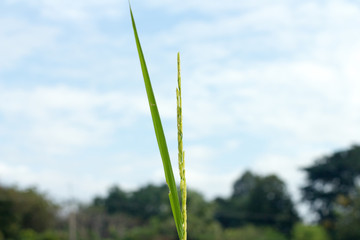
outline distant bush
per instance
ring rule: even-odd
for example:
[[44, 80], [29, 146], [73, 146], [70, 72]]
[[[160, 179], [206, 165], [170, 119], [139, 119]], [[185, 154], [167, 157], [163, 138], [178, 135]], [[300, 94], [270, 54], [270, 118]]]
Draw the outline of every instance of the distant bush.
[[285, 236], [279, 232], [271, 228], [267, 227], [266, 228], [251, 226], [253, 225], [249, 225], [244, 227], [238, 228], [230, 228], [225, 230], [224, 235], [224, 240], [287, 240]]
[[306, 225], [299, 223], [297, 224], [296, 224], [293, 230], [293, 236], [292, 240], [328, 240], [330, 239], [325, 229], [320, 226], [316, 225]]
[[[18, 239], [22, 233], [25, 237], [22, 239], [36, 239], [36, 232], [43, 232], [55, 226], [57, 207], [42, 194], [38, 192], [35, 188], [31, 188], [23, 190], [20, 190], [14, 187], [7, 187], [0, 185], [0, 239]], [[24, 229], [28, 229], [30, 230], [22, 231]]]

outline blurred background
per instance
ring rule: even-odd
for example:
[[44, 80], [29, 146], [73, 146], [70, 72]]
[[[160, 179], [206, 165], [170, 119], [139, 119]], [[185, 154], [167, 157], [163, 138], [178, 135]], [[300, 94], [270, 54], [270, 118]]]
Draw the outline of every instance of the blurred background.
[[[186, 0], [182, 1], [160, 0], [131, 1], [139, 34], [162, 119], [177, 178], [176, 87], [176, 53], [181, 53], [185, 159], [189, 198], [189, 239], [322, 240], [331, 239], [360, 240], [360, 199], [359, 195], [360, 157], [359, 143], [360, 129], [360, 67], [360, 4], [355, 1], [292, 1]], [[150, 116], [130, 19], [128, 2], [116, 0], [2, 0], [0, 4], [0, 239], [177, 239], [169, 207], [162, 165]]]

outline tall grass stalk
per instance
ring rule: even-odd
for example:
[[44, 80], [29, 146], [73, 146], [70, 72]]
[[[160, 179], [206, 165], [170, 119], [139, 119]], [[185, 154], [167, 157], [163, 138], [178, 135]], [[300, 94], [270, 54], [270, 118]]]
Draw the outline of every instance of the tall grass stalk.
[[186, 232], [187, 225], [186, 220], [187, 217], [186, 212], [186, 192], [185, 169], [184, 156], [182, 140], [182, 117], [181, 94], [180, 59], [178, 53], [178, 77], [177, 100], [177, 120], [178, 132], [179, 166], [181, 182], [180, 187], [182, 195], [182, 211], [180, 208], [180, 203], [177, 190], [170, 159], [166, 141], [158, 109], [144, 57], [140, 43], [131, 7], [129, 2], [130, 12], [134, 34], [144, 81], [146, 91], [155, 132], [156, 137], [164, 169], [165, 177], [169, 190], [169, 198], [172, 211], [179, 239], [186, 240], [187, 233]]
[[187, 240], [187, 212], [186, 203], [187, 195], [186, 188], [185, 167], [185, 163], [184, 156], [185, 158], [185, 153], [183, 150], [183, 137], [182, 114], [182, 106], [181, 89], [181, 85], [180, 62], [180, 53], [178, 53], [177, 56], [178, 78], [178, 88], [176, 89], [177, 107], [177, 117], [178, 139], [178, 159], [180, 178], [180, 186], [182, 205], [182, 220], [184, 232], [183, 240]]

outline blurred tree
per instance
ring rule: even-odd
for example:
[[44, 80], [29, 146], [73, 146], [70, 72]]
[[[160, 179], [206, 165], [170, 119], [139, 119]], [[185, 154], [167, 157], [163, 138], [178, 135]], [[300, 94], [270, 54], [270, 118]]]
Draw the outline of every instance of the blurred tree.
[[228, 199], [217, 199], [218, 209], [216, 215], [216, 217], [224, 227], [239, 227], [250, 223], [259, 226], [271, 226], [289, 235], [293, 226], [299, 219], [293, 203], [286, 189], [286, 184], [275, 175], [264, 176], [266, 177], [259, 176], [247, 171], [234, 183], [233, 192], [232, 196]]
[[[359, 240], [360, 238], [360, 190], [358, 187], [357, 193], [352, 195], [345, 203], [347, 205], [341, 205], [340, 209], [338, 212], [338, 217], [335, 230], [336, 234], [336, 240]], [[340, 203], [344, 204], [344, 200], [340, 200]]]
[[215, 214], [214, 210], [214, 204], [207, 202], [201, 194], [197, 192], [192, 190], [188, 190], [188, 199], [187, 203], [188, 215], [188, 239], [195, 240], [223, 240], [221, 225], [215, 220], [214, 215]]
[[235, 198], [240, 198], [245, 200], [249, 200], [252, 190], [256, 188], [256, 186], [260, 179], [260, 177], [255, 175], [249, 171], [247, 171], [237, 180], [236, 180], [233, 186], [233, 192], [232, 197]]
[[131, 215], [131, 197], [132, 193], [123, 191], [119, 186], [111, 186], [108, 191], [107, 196], [104, 197], [96, 196], [90, 205], [80, 205], [77, 215], [77, 221], [78, 235], [80, 239], [96, 240], [103, 239], [122, 239], [128, 230], [139, 226], [143, 221], [134, 216]]
[[122, 190], [118, 186], [114, 186], [110, 188], [108, 194], [105, 198], [97, 197], [94, 198], [92, 205], [93, 208], [104, 209], [106, 213], [111, 214], [120, 214], [118, 213], [126, 214], [137, 217], [145, 221], [146, 220], [153, 216], [163, 217], [166, 216], [170, 216], [171, 212], [169, 204], [168, 193], [168, 189], [166, 185], [156, 186], [151, 184], [134, 191], [135, 192], [128, 193]]
[[14, 202], [8, 195], [8, 191], [10, 190], [5, 188], [1, 186], [0, 187], [0, 239], [2, 239], [6, 237], [14, 236], [18, 230], [20, 226], [19, 225], [16, 214], [13, 212], [14, 206]]
[[350, 203], [349, 200], [351, 196], [355, 194], [360, 174], [360, 146], [354, 146], [347, 150], [336, 152], [333, 154], [319, 159], [312, 165], [303, 169], [306, 173], [307, 178], [305, 186], [301, 188], [304, 201], [309, 203], [311, 208], [317, 213], [319, 222], [333, 235], [336, 227], [337, 212], [341, 206], [344, 206]]
[[264, 227], [256, 227], [251, 225], [247, 225], [240, 228], [229, 228], [225, 230], [224, 236], [223, 240], [286, 240], [286, 237], [279, 232], [271, 228], [267, 227], [263, 228]]
[[[160, 230], [166, 235], [172, 236], [172, 231], [168, 233], [157, 226], [155, 218], [162, 222], [167, 222], [168, 219], [172, 218], [168, 195], [168, 187], [165, 185], [156, 186], [151, 184], [131, 192], [126, 192], [115, 186], [111, 187], [106, 197], [95, 197], [91, 205], [87, 207], [83, 207], [79, 214], [79, 227], [83, 229], [82, 232], [83, 237], [93, 235], [102, 238], [114, 236], [119, 239], [123, 237], [134, 239], [142, 239], [141, 236], [148, 236], [143, 239], [151, 239], [157, 235]], [[174, 236], [177, 236], [175, 227]], [[87, 232], [85, 229], [91, 229]]]
[[126, 232], [130, 229], [134, 228], [140, 225], [139, 221], [135, 218], [131, 216], [126, 214], [120, 213], [109, 214], [102, 210], [98, 208], [88, 207], [81, 207], [77, 214], [77, 234], [80, 239], [95, 240], [108, 238], [111, 239], [120, 239], [125, 236]]
[[[168, 195], [168, 188], [165, 184], [157, 186], [151, 184], [129, 193], [122, 191], [117, 187], [112, 187], [106, 197], [95, 197], [90, 207], [81, 207], [78, 216], [78, 225], [83, 239], [97, 239], [90, 236], [97, 236], [97, 238], [126, 239], [136, 240], [137, 239], [161, 239], [166, 240], [177, 239], [177, 234], [170, 207]], [[188, 189], [188, 199], [187, 203], [188, 215], [188, 225], [189, 231], [188, 239], [195, 240], [223, 240], [221, 225], [214, 219], [214, 204], [206, 201], [200, 193]], [[90, 228], [90, 232], [85, 230]]]
[[56, 219], [57, 207], [42, 194], [38, 192], [35, 188], [31, 188], [24, 190], [20, 190], [14, 187], [6, 187], [0, 185], [0, 231], [5, 239], [17, 238], [22, 229], [31, 229], [36, 232], [42, 232], [54, 226]]
[[[188, 239], [193, 240], [222, 240], [223, 238], [221, 226], [214, 218], [214, 209], [213, 204], [206, 201], [201, 194], [191, 190], [188, 190], [188, 199], [187, 203], [188, 211]], [[165, 214], [161, 213], [157, 215], [152, 215], [146, 223], [137, 226], [129, 230], [125, 235], [124, 239], [134, 240], [141, 239], [152, 239], [156, 240], [159, 239], [167, 240], [178, 239], [176, 230], [170, 210], [169, 208]], [[164, 203], [169, 206], [167, 192], [168, 194], [167, 186], [161, 186], [165, 191], [163, 196], [164, 198]], [[145, 192], [154, 190], [153, 187], [146, 187], [137, 191], [143, 192], [147, 188]], [[156, 193], [159, 189], [153, 191]], [[158, 203], [153, 205], [158, 205]]]
[[129, 211], [131, 215], [139, 217], [144, 220], [148, 220], [151, 217], [156, 216], [160, 218], [172, 217], [169, 200], [168, 194], [169, 190], [166, 184], [160, 185], [162, 186], [157, 186], [150, 184], [135, 191], [131, 194], [129, 206]]
[[127, 193], [116, 186], [114, 186], [109, 189], [109, 191], [108, 195], [105, 199], [97, 198], [94, 199], [94, 205], [96, 206], [100, 206], [103, 204], [105, 209], [107, 213], [112, 214], [123, 212], [127, 212], [129, 208], [129, 198], [128, 193]]

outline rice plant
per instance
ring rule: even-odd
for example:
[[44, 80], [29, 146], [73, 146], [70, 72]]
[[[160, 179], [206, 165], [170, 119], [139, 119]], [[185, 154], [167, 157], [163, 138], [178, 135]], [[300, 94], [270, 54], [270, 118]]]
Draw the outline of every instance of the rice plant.
[[180, 203], [173, 172], [170, 159], [167, 145], [159, 113], [151, 83], [145, 60], [140, 43], [131, 7], [129, 2], [130, 12], [134, 34], [144, 81], [146, 91], [155, 132], [156, 137], [164, 169], [166, 182], [169, 188], [169, 198], [172, 211], [178, 235], [180, 240], [187, 240], [187, 223], [186, 200], [186, 190], [185, 167], [183, 145], [182, 118], [181, 80], [180, 69], [180, 54], [177, 55], [178, 77], [178, 86], [176, 90], [177, 106], [177, 117], [178, 139], [178, 160], [180, 176], [180, 185], [182, 208], [180, 208]]

